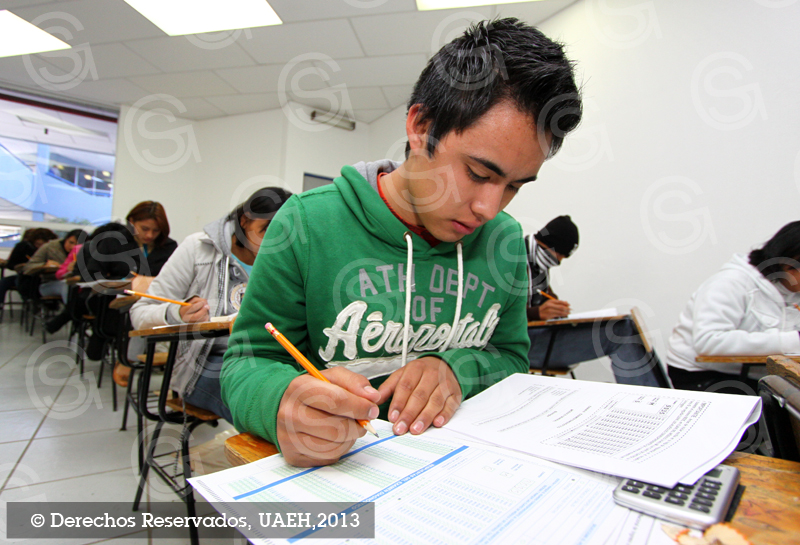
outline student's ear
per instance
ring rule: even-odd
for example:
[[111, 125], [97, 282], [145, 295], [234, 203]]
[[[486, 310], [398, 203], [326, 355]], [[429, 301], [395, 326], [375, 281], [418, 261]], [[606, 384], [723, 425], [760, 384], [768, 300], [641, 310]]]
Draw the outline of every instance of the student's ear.
[[421, 112], [423, 106], [420, 104], [414, 104], [409, 110], [406, 122], [406, 128], [408, 140], [411, 152], [411, 156], [422, 152], [427, 153], [427, 146], [428, 130], [430, 126], [430, 122], [421, 120], [422, 117]]

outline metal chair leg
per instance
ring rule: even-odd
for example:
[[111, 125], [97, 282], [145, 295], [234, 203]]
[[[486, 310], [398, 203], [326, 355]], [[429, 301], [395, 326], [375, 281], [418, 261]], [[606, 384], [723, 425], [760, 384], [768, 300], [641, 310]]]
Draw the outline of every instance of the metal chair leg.
[[[134, 511], [138, 510], [139, 505], [144, 488], [147, 483], [147, 477], [151, 463], [153, 463], [153, 458], [157, 441], [164, 423], [159, 421], [156, 425], [148, 450], [147, 456], [141, 469], [141, 475], [139, 485], [135, 497], [132, 509]], [[140, 435], [137, 439], [141, 445], [144, 438]]]

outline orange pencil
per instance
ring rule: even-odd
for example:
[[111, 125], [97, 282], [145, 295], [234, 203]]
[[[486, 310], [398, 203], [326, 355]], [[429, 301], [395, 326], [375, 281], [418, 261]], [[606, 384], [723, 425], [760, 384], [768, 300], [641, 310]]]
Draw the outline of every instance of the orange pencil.
[[799, 311], [800, 311], [800, 306], [796, 303], [794, 303], [794, 307]]
[[169, 303], [177, 304], [183, 306], [191, 306], [191, 304], [186, 302], [179, 301], [161, 297], [147, 294], [125, 289], [127, 290], [123, 290], [125, 294], [149, 298]]
[[[265, 328], [294, 358], [310, 375], [320, 380], [330, 383], [330, 381], [323, 375], [319, 371], [291, 342], [270, 323], [266, 323]], [[379, 437], [374, 428], [368, 420], [357, 419], [358, 423], [368, 431], [377, 437]]]
[[535, 290], [540, 294], [549, 299], [554, 301], [558, 300], [557, 298], [539, 289]]

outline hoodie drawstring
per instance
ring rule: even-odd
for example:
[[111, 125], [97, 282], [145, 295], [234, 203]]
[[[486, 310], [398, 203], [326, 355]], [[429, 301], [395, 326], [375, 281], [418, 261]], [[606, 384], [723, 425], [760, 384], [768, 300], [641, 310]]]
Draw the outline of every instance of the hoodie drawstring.
[[[406, 230], [404, 237], [407, 243], [407, 260], [406, 271], [405, 304], [403, 336], [402, 359], [402, 366], [406, 366], [408, 354], [408, 341], [410, 326], [410, 317], [412, 294], [413, 258], [413, 243], [411, 233]], [[447, 339], [441, 350], [442, 352], [448, 349], [453, 339], [460, 320], [460, 316], [462, 304], [463, 288], [463, 253], [461, 241], [456, 242], [458, 270], [457, 300], [454, 321]]]

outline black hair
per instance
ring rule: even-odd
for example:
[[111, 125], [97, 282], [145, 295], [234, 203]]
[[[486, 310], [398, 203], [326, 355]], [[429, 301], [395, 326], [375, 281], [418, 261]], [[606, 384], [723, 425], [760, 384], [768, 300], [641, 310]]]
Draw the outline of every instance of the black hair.
[[76, 238], [76, 243], [81, 244], [85, 241], [88, 236], [89, 236], [87, 232], [81, 229], [75, 229], [68, 232], [60, 242], [63, 249], [66, 240], [72, 237]]
[[244, 202], [239, 205], [228, 215], [228, 219], [233, 221], [235, 232], [235, 244], [240, 247], [245, 247], [242, 241], [246, 240], [246, 236], [241, 226], [241, 220], [244, 215], [249, 220], [265, 219], [270, 220], [278, 210], [292, 195], [292, 193], [279, 187], [265, 187], [256, 191]]
[[773, 279], [782, 272], [785, 265], [795, 268], [800, 268], [800, 220], [785, 225], [768, 241], [761, 248], [751, 251], [749, 255], [749, 263], [758, 269], [762, 275], [769, 279]]
[[[431, 58], [415, 84], [408, 106], [421, 105], [418, 121], [429, 123], [427, 150], [432, 157], [437, 142], [451, 131], [461, 132], [469, 128], [491, 108], [504, 100], [509, 100], [522, 112], [531, 116], [536, 124], [538, 134], [552, 134], [550, 157], [559, 150], [566, 134], [576, 128], [582, 117], [581, 97], [574, 79], [573, 63], [566, 58], [562, 45], [551, 40], [538, 30], [525, 24], [514, 17], [474, 23], [464, 34], [443, 47]], [[406, 158], [411, 149], [406, 145]]]

